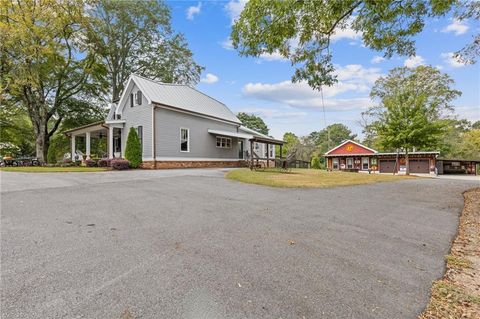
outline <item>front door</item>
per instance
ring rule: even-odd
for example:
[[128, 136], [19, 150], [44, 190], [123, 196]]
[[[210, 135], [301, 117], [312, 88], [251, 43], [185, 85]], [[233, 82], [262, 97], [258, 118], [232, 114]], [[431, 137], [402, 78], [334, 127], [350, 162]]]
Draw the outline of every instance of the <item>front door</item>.
[[114, 137], [113, 141], [113, 145], [114, 157], [121, 157], [121, 138], [119, 135], [118, 137]]
[[238, 144], [238, 157], [239, 159], [243, 159], [244, 157], [244, 141], [239, 141]]

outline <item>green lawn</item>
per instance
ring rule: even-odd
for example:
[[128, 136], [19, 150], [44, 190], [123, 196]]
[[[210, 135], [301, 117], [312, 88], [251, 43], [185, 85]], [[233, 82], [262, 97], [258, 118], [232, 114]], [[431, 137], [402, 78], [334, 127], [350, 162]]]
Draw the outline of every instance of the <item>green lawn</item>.
[[23, 167], [4, 167], [0, 168], [1, 171], [17, 172], [38, 173], [47, 173], [76, 172], [99, 172], [106, 171], [106, 168], [92, 167], [34, 167], [36, 166], [29, 167], [25, 166]]
[[378, 182], [397, 181], [416, 177], [379, 174], [351, 173], [347, 172], [329, 172], [321, 170], [307, 169], [294, 169], [290, 172], [282, 172], [277, 169], [269, 169], [262, 171], [252, 171], [247, 168], [229, 171], [226, 175], [227, 178], [246, 183], [256, 184], [277, 187], [306, 188], [325, 188], [339, 186], [355, 185], [376, 183]]

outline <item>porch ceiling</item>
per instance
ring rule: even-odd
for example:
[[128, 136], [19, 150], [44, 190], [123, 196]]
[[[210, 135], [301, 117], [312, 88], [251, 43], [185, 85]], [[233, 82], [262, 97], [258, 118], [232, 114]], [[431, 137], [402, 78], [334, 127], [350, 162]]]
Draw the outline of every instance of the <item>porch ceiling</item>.
[[95, 137], [101, 134], [105, 134], [109, 130], [108, 129], [105, 125], [105, 121], [98, 121], [100, 122], [95, 122], [90, 124], [71, 129], [64, 132], [67, 136], [78, 135], [82, 135], [88, 132], [90, 132], [92, 137], [93, 136]]

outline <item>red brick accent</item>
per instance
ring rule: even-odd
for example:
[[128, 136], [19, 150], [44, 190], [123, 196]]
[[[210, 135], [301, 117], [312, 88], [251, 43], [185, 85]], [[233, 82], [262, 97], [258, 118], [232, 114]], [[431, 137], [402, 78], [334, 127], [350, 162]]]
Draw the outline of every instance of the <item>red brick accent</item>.
[[211, 168], [234, 167], [243, 167], [247, 166], [246, 161], [240, 160], [238, 161], [155, 161], [157, 162], [151, 161], [144, 161], [141, 166], [142, 168], [151, 169], [162, 169], [185, 168]]

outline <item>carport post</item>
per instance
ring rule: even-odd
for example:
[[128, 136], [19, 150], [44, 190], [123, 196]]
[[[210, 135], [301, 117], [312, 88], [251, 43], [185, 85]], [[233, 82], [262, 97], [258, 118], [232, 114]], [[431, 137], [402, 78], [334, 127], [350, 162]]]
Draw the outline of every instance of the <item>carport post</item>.
[[71, 159], [73, 163], [75, 160], [75, 154], [76, 150], [75, 141], [76, 136], [73, 133], [71, 136]]
[[267, 149], [267, 168], [269, 168], [269, 164], [270, 158], [269, 159], [270, 151], [270, 147], [269, 143], [266, 143]]
[[86, 159], [89, 160], [90, 160], [90, 154], [91, 156], [90, 148], [91, 134], [90, 132], [86, 132]]

